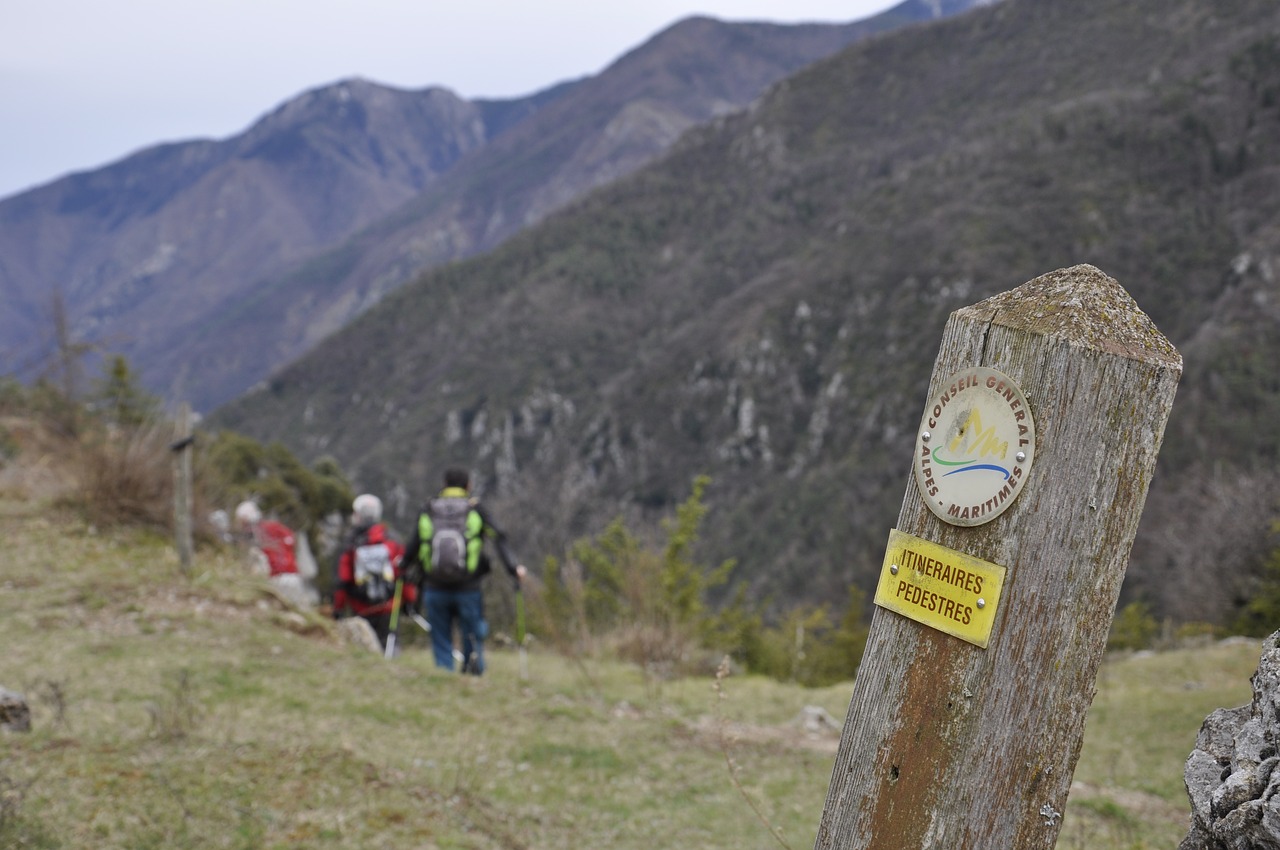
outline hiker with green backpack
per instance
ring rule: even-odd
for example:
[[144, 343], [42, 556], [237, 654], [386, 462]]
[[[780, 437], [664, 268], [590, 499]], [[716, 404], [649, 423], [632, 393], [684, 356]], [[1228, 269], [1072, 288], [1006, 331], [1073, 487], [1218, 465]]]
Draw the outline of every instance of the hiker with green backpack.
[[421, 586], [421, 599], [431, 632], [433, 656], [437, 667], [454, 670], [453, 636], [455, 622], [461, 634], [463, 673], [481, 676], [485, 669], [483, 643], [488, 634], [488, 625], [484, 617], [481, 587], [484, 576], [490, 571], [490, 561], [484, 550], [485, 542], [492, 540], [505, 569], [519, 586], [528, 572], [510, 551], [504, 536], [478, 501], [470, 495], [470, 477], [466, 469], [450, 468], [444, 474], [444, 490], [423, 507], [406, 546], [403, 566]]

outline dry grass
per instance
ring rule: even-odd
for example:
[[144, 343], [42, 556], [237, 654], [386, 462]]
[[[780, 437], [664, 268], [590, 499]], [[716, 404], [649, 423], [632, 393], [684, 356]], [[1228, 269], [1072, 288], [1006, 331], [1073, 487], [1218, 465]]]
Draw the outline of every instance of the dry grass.
[[0, 463], [0, 498], [72, 509], [94, 524], [102, 526], [131, 525], [162, 529], [171, 525], [174, 486], [173, 455], [169, 448], [172, 426], [159, 420], [125, 430], [94, 423], [73, 437], [30, 418], [9, 417], [0, 423], [13, 449], [12, 456]]
[[93, 522], [105, 525], [139, 525], [164, 528], [171, 522], [174, 484], [173, 473], [173, 453], [168, 449], [171, 427], [153, 423], [139, 428], [126, 430], [105, 429], [82, 438], [74, 448], [81, 485], [69, 497], [69, 504], [80, 510]]
[[75, 465], [65, 452], [68, 440], [57, 436], [39, 423], [27, 417], [0, 417], [0, 432], [4, 433], [13, 455], [0, 461], [0, 499], [36, 503], [48, 503], [75, 491], [80, 480]]

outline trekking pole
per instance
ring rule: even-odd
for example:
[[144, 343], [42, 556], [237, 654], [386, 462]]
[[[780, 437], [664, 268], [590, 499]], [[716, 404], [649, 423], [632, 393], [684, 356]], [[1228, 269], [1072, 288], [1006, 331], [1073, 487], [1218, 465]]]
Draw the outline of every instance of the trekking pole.
[[395, 587], [390, 622], [390, 626], [383, 658], [390, 659], [394, 657], [397, 638], [400, 611], [402, 598], [403, 580], [397, 577]]
[[525, 625], [525, 615], [521, 581], [517, 577], [515, 581], [516, 635], [518, 650], [520, 680], [527, 681], [529, 677], [528, 668], [526, 642], [527, 637]]

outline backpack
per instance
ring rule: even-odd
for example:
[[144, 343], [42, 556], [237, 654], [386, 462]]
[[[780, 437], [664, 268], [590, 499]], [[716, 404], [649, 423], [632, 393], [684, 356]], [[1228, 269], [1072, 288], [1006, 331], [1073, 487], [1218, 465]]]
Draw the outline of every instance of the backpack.
[[428, 577], [434, 583], [446, 585], [462, 584], [476, 575], [482, 542], [479, 535], [483, 524], [470, 499], [462, 497], [440, 497], [428, 503], [426, 512], [420, 519], [420, 532], [424, 549], [429, 549], [429, 557], [423, 551], [421, 560]]
[[394, 592], [395, 573], [389, 548], [385, 542], [369, 543], [363, 534], [354, 549], [354, 578], [357, 594], [368, 603], [379, 603], [391, 598]]

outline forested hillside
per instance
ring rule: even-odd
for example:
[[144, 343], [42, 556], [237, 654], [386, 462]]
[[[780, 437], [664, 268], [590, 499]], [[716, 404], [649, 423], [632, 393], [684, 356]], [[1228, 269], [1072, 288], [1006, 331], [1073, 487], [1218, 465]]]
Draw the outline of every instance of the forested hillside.
[[848, 583], [869, 587], [908, 479], [914, 433], [941, 327], [949, 312], [1056, 268], [1089, 262], [1118, 279], [1184, 355], [1186, 368], [1125, 591], [1177, 620], [1224, 620], [1248, 589], [1277, 506], [1275, 417], [1280, 413], [1280, 296], [1273, 270], [1280, 243], [1280, 7], [1269, 0], [1079, 0], [1011, 0], [961, 17], [865, 41], [784, 81], [746, 113], [726, 117], [686, 136], [664, 160], [575, 204], [482, 257], [425, 274], [251, 395], [217, 413], [213, 422], [284, 441], [306, 455], [333, 454], [361, 486], [385, 494], [399, 518], [433, 489], [446, 462], [466, 462], [478, 471], [484, 493], [529, 554], [561, 554], [566, 539], [598, 530], [611, 516], [650, 517], [681, 500], [697, 472], [711, 475], [704, 547], [709, 560], [737, 558], [736, 578], [762, 600], [843, 598]]

